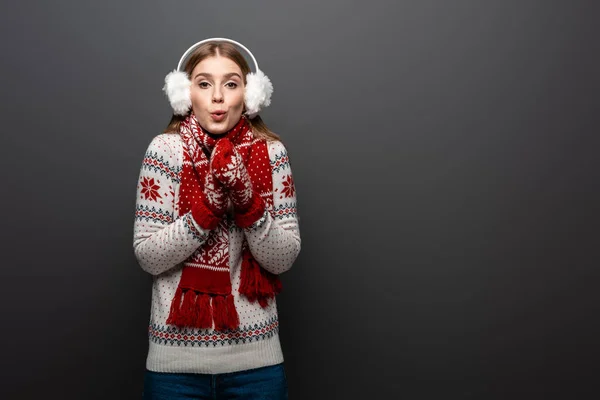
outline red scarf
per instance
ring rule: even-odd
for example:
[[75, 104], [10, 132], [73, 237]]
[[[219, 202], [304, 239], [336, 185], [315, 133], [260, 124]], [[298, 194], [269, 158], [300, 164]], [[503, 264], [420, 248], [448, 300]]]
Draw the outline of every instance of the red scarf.
[[[237, 328], [239, 324], [239, 317], [235, 307], [230, 278], [229, 250], [229, 230], [234, 218], [225, 216], [204, 242], [184, 263], [180, 281], [172, 303], [169, 316], [166, 322], [179, 327], [210, 328], [220, 331]], [[203, 189], [203, 177], [210, 172], [208, 158], [218, 140], [223, 137], [227, 137], [241, 155], [250, 176], [254, 191], [262, 196], [269, 211], [273, 213], [272, 174], [266, 139], [255, 139], [249, 122], [244, 115], [231, 130], [215, 139], [204, 131], [192, 111], [180, 125], [180, 136], [183, 142], [184, 156], [180, 185], [179, 202], [179, 216], [185, 215], [196, 201], [201, 201], [200, 194]], [[278, 276], [261, 267], [250, 252], [245, 234], [242, 245], [242, 256], [241, 279], [239, 293], [247, 297], [250, 302], [258, 301], [262, 308], [268, 306], [268, 299], [281, 292], [282, 287]]]

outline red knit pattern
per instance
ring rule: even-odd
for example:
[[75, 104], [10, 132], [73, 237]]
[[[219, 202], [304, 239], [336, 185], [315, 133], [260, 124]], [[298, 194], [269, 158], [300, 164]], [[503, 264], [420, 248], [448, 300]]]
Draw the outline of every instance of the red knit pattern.
[[[180, 134], [184, 145], [184, 156], [179, 197], [179, 216], [183, 215], [190, 211], [195, 221], [205, 229], [212, 229], [206, 241], [184, 262], [180, 281], [177, 288], [166, 323], [180, 327], [207, 328], [223, 331], [239, 327], [239, 316], [235, 307], [231, 284], [228, 248], [229, 228], [227, 219], [214, 215], [202, 200], [205, 173], [211, 173], [208, 157], [219, 139], [226, 138], [233, 144], [236, 151], [241, 155], [252, 185], [253, 193], [248, 209], [241, 213], [237, 210], [233, 220], [240, 228], [246, 228], [253, 224], [264, 214], [265, 208], [273, 211], [272, 182], [272, 170], [270, 164], [266, 139], [254, 139], [250, 124], [245, 116], [228, 132], [215, 139], [202, 130], [192, 112], [181, 124]], [[241, 280], [239, 293], [247, 297], [250, 302], [258, 301], [262, 307], [267, 307], [269, 299], [281, 292], [281, 283], [278, 276], [267, 271], [259, 265], [250, 252], [246, 238], [242, 245], [242, 259]]]

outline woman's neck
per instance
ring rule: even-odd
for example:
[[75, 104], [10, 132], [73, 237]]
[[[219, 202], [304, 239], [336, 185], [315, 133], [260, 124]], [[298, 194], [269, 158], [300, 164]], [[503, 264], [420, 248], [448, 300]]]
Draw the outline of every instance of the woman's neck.
[[207, 135], [213, 139], [218, 139], [223, 136], [225, 136], [228, 132], [223, 133], [219, 134], [215, 134], [210, 132], [206, 130], [204, 130]]

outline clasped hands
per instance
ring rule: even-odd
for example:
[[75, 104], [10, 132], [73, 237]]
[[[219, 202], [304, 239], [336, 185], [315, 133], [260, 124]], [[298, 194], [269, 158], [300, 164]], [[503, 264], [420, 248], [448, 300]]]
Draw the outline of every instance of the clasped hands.
[[209, 171], [204, 178], [204, 189], [202, 195], [202, 200], [204, 204], [216, 218], [220, 219], [226, 213], [229, 197], [233, 205], [238, 225], [247, 225], [253, 222], [239, 216], [249, 213], [256, 214], [256, 207], [264, 209], [264, 204], [261, 208], [261, 200], [259, 195], [253, 191], [252, 183], [248, 172], [239, 153], [229, 139], [223, 138], [218, 140], [213, 149], [209, 163]]

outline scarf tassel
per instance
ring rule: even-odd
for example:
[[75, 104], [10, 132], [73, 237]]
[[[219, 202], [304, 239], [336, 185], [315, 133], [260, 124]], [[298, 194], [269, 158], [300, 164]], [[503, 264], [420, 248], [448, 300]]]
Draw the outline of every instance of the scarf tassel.
[[281, 282], [277, 275], [271, 273], [263, 269], [249, 253], [243, 257], [241, 273], [241, 280], [239, 292], [247, 297], [250, 302], [258, 301], [261, 307], [265, 308], [268, 304], [268, 299], [273, 297], [281, 292], [282, 287]]
[[213, 297], [213, 303], [215, 330], [222, 331], [229, 329], [236, 329], [239, 325], [239, 317], [235, 308], [233, 296], [230, 294], [225, 295], [217, 295]]
[[216, 295], [212, 296], [206, 293], [196, 293], [194, 290], [177, 288], [171, 307], [169, 316], [166, 323], [182, 327], [186, 326], [195, 328], [206, 329], [212, 328], [213, 320], [215, 324], [215, 330], [223, 331], [229, 329], [236, 329], [239, 325], [239, 316], [235, 307], [233, 296], [231, 294], [223, 295]]
[[193, 326], [199, 328], [208, 328], [212, 327], [213, 313], [213, 308], [211, 305], [211, 296], [205, 293], [202, 293], [197, 296], [196, 303], [196, 310], [198, 310], [198, 315]]

